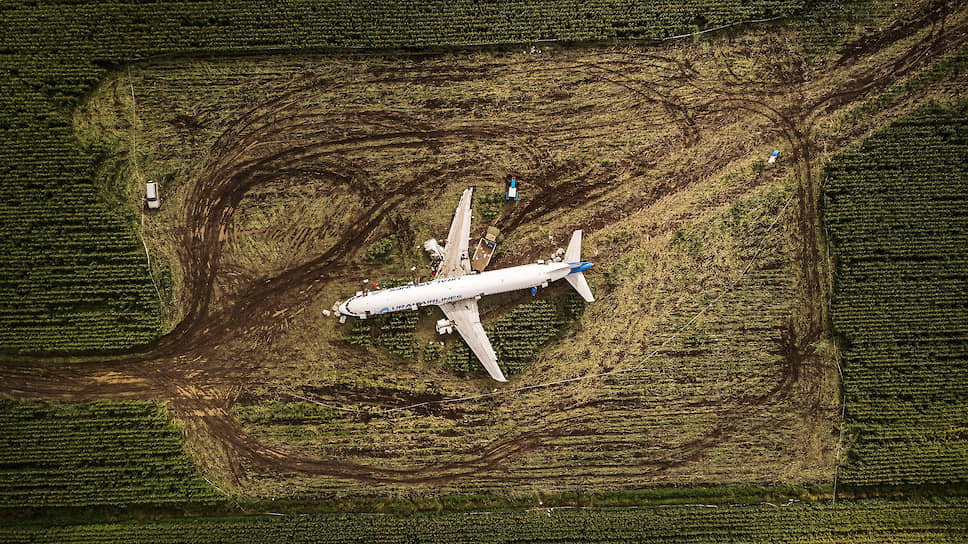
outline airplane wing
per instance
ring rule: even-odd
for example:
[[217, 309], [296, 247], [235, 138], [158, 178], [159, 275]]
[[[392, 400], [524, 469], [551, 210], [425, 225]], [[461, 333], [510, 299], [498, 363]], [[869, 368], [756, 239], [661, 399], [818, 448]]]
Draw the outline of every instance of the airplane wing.
[[445, 246], [445, 253], [437, 273], [436, 278], [440, 279], [461, 276], [471, 273], [470, 260], [468, 254], [468, 249], [470, 233], [471, 211], [471, 199], [474, 188], [468, 188], [463, 193], [454, 216]]
[[497, 356], [484, 330], [480, 320], [478, 308], [475, 299], [466, 299], [449, 303], [441, 304], [440, 307], [448, 319], [453, 322], [454, 326], [494, 380], [502, 382], [507, 381], [497, 362]]

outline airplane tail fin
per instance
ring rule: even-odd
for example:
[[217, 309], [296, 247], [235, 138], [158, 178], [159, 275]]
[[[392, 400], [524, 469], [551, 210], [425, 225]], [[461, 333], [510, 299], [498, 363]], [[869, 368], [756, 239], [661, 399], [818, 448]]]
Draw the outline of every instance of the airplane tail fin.
[[575, 230], [564, 255], [564, 261], [570, 263], [579, 262], [580, 260], [582, 234], [582, 230]]
[[579, 264], [572, 272], [568, 274], [565, 278], [569, 283], [582, 297], [587, 302], [594, 302], [595, 300], [588, 285], [587, 281], [581, 271], [591, 267], [591, 263], [581, 262], [581, 248], [582, 230], [575, 230], [573, 234], [565, 253], [564, 258], [565, 262]]

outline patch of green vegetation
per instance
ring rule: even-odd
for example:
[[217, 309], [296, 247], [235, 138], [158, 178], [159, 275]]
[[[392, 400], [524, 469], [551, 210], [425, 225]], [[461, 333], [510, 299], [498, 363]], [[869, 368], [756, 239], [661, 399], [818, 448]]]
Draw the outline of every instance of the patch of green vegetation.
[[535, 360], [541, 347], [551, 339], [557, 336], [564, 325], [559, 315], [562, 311], [549, 301], [539, 301], [518, 307], [501, 317], [492, 330], [496, 339], [494, 346], [507, 376], [513, 376], [522, 372], [528, 364]]
[[798, 33], [801, 44], [808, 59], [821, 60], [825, 55], [849, 40], [857, 37], [860, 30], [883, 21], [894, 11], [905, 9], [906, 4], [884, 0], [822, 0], [806, 3], [805, 7], [791, 23]]
[[327, 422], [333, 418], [334, 411], [318, 404], [303, 401], [293, 402], [284, 402], [274, 401], [269, 403], [259, 404], [240, 404], [235, 406], [236, 416], [245, 423], [264, 424], [307, 424]]
[[444, 365], [453, 371], [461, 373], [468, 373], [476, 370], [481, 365], [463, 340], [457, 339], [452, 345], [448, 347], [444, 353], [443, 358]]
[[[577, 305], [571, 303], [569, 310], [563, 309], [563, 302], [542, 300], [520, 305], [500, 317], [495, 324], [485, 329], [498, 357], [499, 364], [506, 376], [512, 376], [522, 373], [536, 358], [541, 348], [551, 339], [559, 335], [561, 329], [574, 322]], [[464, 342], [458, 338], [445, 354], [444, 360], [447, 367], [457, 372], [468, 373], [484, 372], [475, 355], [469, 350]], [[562, 315], [568, 315], [571, 319], [565, 320]]]
[[423, 360], [427, 363], [431, 363], [431, 364], [440, 362], [445, 350], [443, 342], [431, 341], [424, 344], [422, 352]]
[[175, 286], [170, 265], [166, 261], [155, 265], [158, 291], [158, 293], [164, 305], [171, 308], [176, 302]]
[[586, 303], [583, 298], [574, 291], [569, 289], [565, 294], [562, 300], [561, 305], [564, 314], [563, 316], [565, 321], [573, 320], [576, 322], [581, 318], [586, 308]]
[[397, 244], [396, 237], [392, 235], [380, 239], [365, 249], [365, 256], [367, 260], [373, 263], [378, 263], [382, 264], [387, 262], [394, 253]]
[[367, 348], [373, 345], [371, 329], [371, 324], [366, 320], [354, 319], [348, 319], [343, 329], [343, 339], [352, 345]]
[[419, 343], [414, 333], [419, 317], [419, 312], [406, 310], [392, 313], [374, 318], [371, 324], [371, 328], [374, 332], [374, 343], [385, 348], [394, 355], [411, 359], [415, 358], [419, 349]]
[[543, 506], [524, 511], [418, 515], [329, 515], [167, 520], [63, 526], [7, 525], [0, 529], [0, 543], [23, 543], [39, 541], [85, 542], [94, 535], [99, 543], [146, 543], [287, 541], [320, 543], [353, 542], [384, 542], [390, 544], [416, 542], [510, 543], [515, 542], [603, 543], [626, 542], [670, 543], [687, 541], [699, 544], [728, 540], [753, 543], [794, 542], [805, 544], [891, 542], [899, 544], [929, 542], [940, 544], [962, 542], [968, 527], [968, 504], [963, 498], [933, 502], [839, 501], [836, 506], [798, 503], [711, 506], [693, 505], [623, 509], [559, 509]]
[[0, 516], [27, 512], [40, 508], [63, 507], [141, 506], [203, 506], [223, 503], [225, 498], [203, 479], [186, 454], [179, 431], [157, 405], [145, 402], [113, 402], [101, 401], [84, 404], [44, 404], [0, 399]]
[[964, 85], [964, 77], [968, 70], [968, 46], [938, 60], [906, 81], [892, 86], [878, 96], [859, 105], [850, 112], [847, 122], [857, 121], [862, 119], [910, 97], [911, 95], [941, 82], [956, 89], [961, 89]]
[[746, 262], [762, 251], [763, 241], [770, 239], [771, 234], [770, 230], [792, 189], [782, 184], [776, 184], [764, 190], [738, 201], [707, 223], [690, 225], [675, 231], [670, 240], [670, 247], [681, 251], [700, 262], [709, 262], [716, 258], [716, 248], [726, 243], [734, 246], [730, 258], [731, 263]]
[[843, 374], [846, 402], [848, 457], [842, 468], [842, 481], [853, 486], [938, 485], [968, 483], [968, 390], [968, 246], [968, 110], [968, 101], [950, 105], [933, 104], [920, 109], [872, 135], [859, 146], [836, 156], [827, 169], [824, 191], [824, 217], [836, 266], [831, 315], [834, 328], [843, 336]]
[[489, 221], [495, 218], [500, 212], [505, 202], [503, 193], [497, 192], [483, 192], [474, 197], [474, 208], [476, 213], [485, 221]]

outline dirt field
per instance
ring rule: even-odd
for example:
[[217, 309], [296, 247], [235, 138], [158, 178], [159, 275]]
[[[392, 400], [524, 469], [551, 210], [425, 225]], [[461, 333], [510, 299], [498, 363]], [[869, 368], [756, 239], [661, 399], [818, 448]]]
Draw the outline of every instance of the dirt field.
[[[963, 8], [953, 13], [932, 12], [859, 38], [824, 63], [807, 63], [791, 31], [771, 27], [662, 47], [625, 46], [431, 55], [177, 60], [134, 66], [106, 83], [74, 117], [81, 140], [111, 150], [121, 167], [163, 180], [163, 211], [144, 217], [144, 234], [156, 261], [171, 263], [176, 297], [167, 307], [173, 330], [156, 342], [126, 353], [99, 354], [58, 365], [27, 359], [9, 360], [0, 369], [2, 393], [21, 398], [73, 401], [101, 398], [158, 400], [181, 421], [197, 464], [220, 483], [250, 495], [502, 492], [594, 490], [677, 484], [830, 482], [833, 472], [839, 397], [834, 360], [824, 341], [828, 280], [818, 213], [819, 174], [827, 158], [891, 118], [945, 92], [935, 85], [916, 90], [858, 120], [849, 114], [879, 93], [963, 47], [968, 35]], [[597, 264], [588, 276], [599, 302], [587, 307], [578, 325], [547, 348], [530, 368], [506, 386], [454, 374], [445, 368], [348, 345], [338, 324], [320, 313], [370, 279], [404, 275], [422, 259], [418, 245], [429, 236], [443, 237], [460, 191], [467, 185], [498, 191], [508, 171], [520, 175], [522, 199], [498, 217], [506, 240], [490, 266], [505, 267], [548, 256], [576, 227], [586, 230], [585, 256]], [[367, 263], [363, 250], [390, 233], [403, 241], [389, 265]], [[116, 173], [104, 185], [137, 205], [137, 182]], [[491, 322], [526, 294], [485, 306], [484, 321]], [[616, 370], [627, 372], [525, 390], [521, 387]], [[775, 147], [783, 152], [776, 168], [762, 164]], [[500, 394], [461, 402], [439, 401], [495, 391]], [[383, 410], [427, 402], [419, 407], [387, 413]]]

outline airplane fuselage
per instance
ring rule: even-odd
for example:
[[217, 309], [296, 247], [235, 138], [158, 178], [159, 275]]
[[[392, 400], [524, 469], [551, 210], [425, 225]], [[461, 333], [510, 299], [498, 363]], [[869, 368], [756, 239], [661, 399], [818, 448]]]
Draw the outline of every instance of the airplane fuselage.
[[362, 318], [402, 310], [412, 310], [429, 305], [437, 305], [499, 293], [545, 286], [570, 274], [588, 269], [592, 263], [583, 261], [573, 263], [553, 262], [530, 264], [474, 274], [435, 280], [414, 285], [409, 285], [359, 294], [342, 303], [338, 309], [340, 314]]

